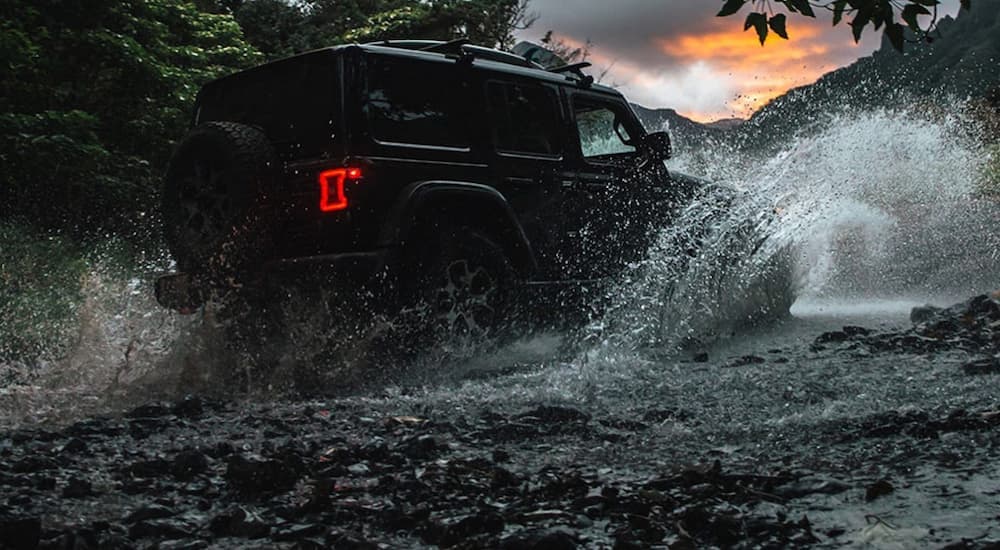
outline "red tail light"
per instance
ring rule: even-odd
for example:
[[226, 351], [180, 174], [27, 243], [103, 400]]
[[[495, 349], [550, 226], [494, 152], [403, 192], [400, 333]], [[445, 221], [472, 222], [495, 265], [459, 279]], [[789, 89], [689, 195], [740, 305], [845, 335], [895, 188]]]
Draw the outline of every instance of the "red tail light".
[[345, 192], [345, 182], [349, 180], [359, 180], [362, 176], [362, 172], [360, 168], [351, 167], [349, 168], [340, 168], [324, 171], [319, 174], [318, 179], [320, 186], [320, 210], [326, 212], [339, 211], [347, 208], [348, 202]]

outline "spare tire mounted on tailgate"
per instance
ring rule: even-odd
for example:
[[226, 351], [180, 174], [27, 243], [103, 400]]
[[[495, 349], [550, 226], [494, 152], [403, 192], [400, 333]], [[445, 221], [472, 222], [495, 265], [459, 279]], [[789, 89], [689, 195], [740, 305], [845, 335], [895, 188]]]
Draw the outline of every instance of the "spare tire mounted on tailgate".
[[262, 210], [267, 193], [272, 191], [277, 180], [278, 162], [273, 149], [264, 133], [254, 127], [230, 122], [208, 122], [193, 129], [183, 140], [172, 158], [166, 175], [162, 204], [166, 242], [181, 271], [206, 273], [209, 277], [228, 276], [243, 269], [263, 255], [266, 248], [262, 243], [268, 238], [265, 226], [272, 221]]

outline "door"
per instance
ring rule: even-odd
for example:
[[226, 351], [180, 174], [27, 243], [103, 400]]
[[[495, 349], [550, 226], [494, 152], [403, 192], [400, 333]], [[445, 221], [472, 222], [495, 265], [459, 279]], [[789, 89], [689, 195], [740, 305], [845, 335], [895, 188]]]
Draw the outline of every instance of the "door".
[[489, 113], [493, 153], [494, 183], [511, 205], [527, 235], [538, 261], [538, 278], [542, 280], [566, 279], [562, 246], [568, 218], [564, 203], [564, 186], [573, 183], [576, 174], [566, 166], [567, 122], [558, 87], [529, 80], [487, 80], [486, 85], [487, 107]]
[[576, 141], [570, 159], [577, 176], [570, 190], [574, 197], [569, 201], [576, 206], [575, 227], [569, 229], [575, 236], [574, 245], [581, 260], [578, 270], [585, 278], [599, 278], [615, 274], [627, 263], [639, 259], [648, 247], [648, 218], [641, 190], [648, 187], [648, 175], [638, 168], [646, 163], [639, 153], [638, 144], [645, 133], [626, 104], [614, 98], [583, 91], [573, 91], [571, 102]]

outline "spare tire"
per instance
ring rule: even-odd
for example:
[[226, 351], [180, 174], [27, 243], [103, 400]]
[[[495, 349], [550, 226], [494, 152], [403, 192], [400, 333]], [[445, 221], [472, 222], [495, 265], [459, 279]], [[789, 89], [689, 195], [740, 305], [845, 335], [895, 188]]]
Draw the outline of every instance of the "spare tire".
[[265, 134], [254, 127], [231, 122], [208, 122], [195, 128], [182, 140], [170, 161], [162, 195], [162, 211], [166, 242], [181, 271], [190, 272], [208, 271], [224, 265], [234, 269], [259, 253], [259, 239], [264, 238], [270, 221], [264, 209], [267, 194], [276, 184], [278, 169], [277, 157]]

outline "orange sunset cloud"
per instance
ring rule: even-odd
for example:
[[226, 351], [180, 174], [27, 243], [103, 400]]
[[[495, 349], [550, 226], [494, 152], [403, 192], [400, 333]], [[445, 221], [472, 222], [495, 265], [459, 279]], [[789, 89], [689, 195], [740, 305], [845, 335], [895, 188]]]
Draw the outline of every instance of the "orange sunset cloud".
[[[576, 47], [592, 42], [589, 59], [594, 66], [590, 73], [602, 77], [602, 82], [617, 87], [633, 102], [650, 108], [666, 107], [675, 109], [681, 114], [702, 122], [731, 117], [747, 117], [772, 99], [795, 87], [810, 84], [827, 72], [846, 65], [875, 50], [881, 42], [877, 33], [856, 45], [845, 25], [833, 27], [829, 18], [789, 17], [788, 30], [791, 39], [785, 41], [772, 33], [762, 47], [754, 31], [744, 31], [741, 18], [717, 18], [718, 2], [695, 2], [675, 0], [617, 0], [613, 3], [590, 0], [573, 0], [579, 9], [566, 9], [565, 0], [530, 0], [543, 16], [538, 28], [552, 29], [565, 44]], [[521, 34], [528, 40], [538, 40], [534, 33], [526, 31]]]
[[[732, 24], [732, 20], [720, 20], [717, 28], [708, 32], [654, 39], [655, 44], [660, 51], [677, 62], [686, 64], [705, 63], [730, 78], [736, 94], [725, 103], [730, 114], [746, 115], [794, 87], [810, 83], [839, 65], [830, 59], [831, 46], [823, 31], [828, 27], [817, 22], [799, 21], [790, 31], [792, 39], [787, 41], [772, 35], [763, 47], [751, 30], [744, 33], [741, 26]], [[728, 115], [724, 112], [691, 112], [686, 114], [697, 120], [708, 120]]]

